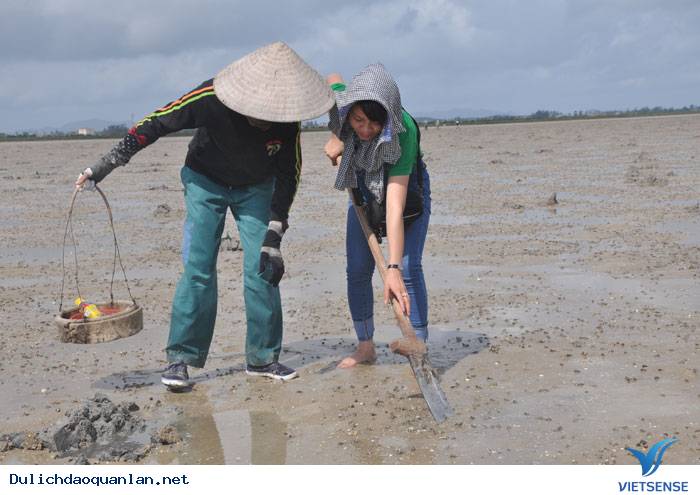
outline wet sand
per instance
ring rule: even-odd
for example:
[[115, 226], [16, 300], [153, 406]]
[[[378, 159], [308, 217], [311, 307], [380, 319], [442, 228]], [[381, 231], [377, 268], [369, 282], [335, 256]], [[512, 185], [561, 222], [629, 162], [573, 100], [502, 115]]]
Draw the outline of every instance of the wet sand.
[[[181, 268], [179, 253], [184, 210], [179, 173], [188, 138], [163, 138], [106, 179], [102, 186], [112, 205], [120, 247], [134, 297], [144, 308], [144, 330], [133, 337], [102, 344], [83, 345], [60, 343], [52, 320], [58, 311], [62, 275], [61, 252], [67, 208], [76, 174], [113, 146], [113, 140], [16, 143], [0, 143], [0, 225], [0, 299], [5, 320], [0, 368], [0, 434], [41, 431], [66, 421], [66, 414], [99, 391], [116, 402], [132, 402], [177, 428], [181, 441], [155, 447], [139, 463], [214, 463], [637, 464], [624, 447], [645, 447], [669, 435], [680, 439], [664, 456], [664, 464], [700, 463], [700, 395], [698, 371], [700, 300], [700, 115], [687, 116], [458, 127], [423, 130], [423, 147], [431, 175], [433, 208], [424, 261], [430, 304], [430, 353], [456, 415], [441, 425], [434, 424], [404, 359], [389, 354], [388, 343], [399, 335], [390, 311], [380, 303], [379, 280], [375, 277], [378, 364], [337, 371], [333, 365], [355, 346], [345, 297], [344, 248], [345, 194], [332, 189], [334, 170], [320, 151], [328, 133], [303, 133], [304, 172], [282, 248], [288, 270], [282, 283], [285, 330], [283, 362], [299, 368], [300, 378], [284, 384], [246, 377], [242, 352], [245, 332], [240, 251], [222, 250], [219, 259], [219, 308], [215, 335], [206, 369], [192, 371], [196, 384], [191, 393], [170, 394], [160, 385], [171, 300]], [[97, 194], [79, 196], [75, 216], [81, 293], [99, 301], [108, 299], [113, 250], [105, 210]], [[47, 450], [13, 449], [0, 453], [0, 463], [68, 463]], [[66, 305], [75, 297], [72, 247], [67, 253]], [[127, 296], [117, 273], [114, 296]], [[237, 240], [235, 225], [230, 217], [225, 232]], [[559, 204], [546, 204], [554, 192]]]

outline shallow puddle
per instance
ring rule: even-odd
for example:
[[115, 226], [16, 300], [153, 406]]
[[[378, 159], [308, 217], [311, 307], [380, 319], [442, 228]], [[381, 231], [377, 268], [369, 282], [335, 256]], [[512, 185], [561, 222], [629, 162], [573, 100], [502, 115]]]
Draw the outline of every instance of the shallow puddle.
[[186, 417], [174, 425], [181, 431], [185, 431], [183, 448], [177, 461], [190, 464], [287, 464], [287, 426], [275, 412], [266, 411], [230, 410], [218, 412], [208, 415]]
[[691, 279], [669, 279], [654, 281], [614, 277], [606, 273], [568, 269], [558, 269], [550, 265], [537, 266], [522, 271], [545, 274], [550, 285], [555, 289], [578, 293], [597, 298], [615, 296], [637, 300], [637, 305], [644, 304], [664, 307], [685, 312], [697, 308], [698, 282]]
[[678, 236], [678, 242], [684, 246], [695, 247], [700, 246], [700, 218], [688, 219], [662, 222], [655, 225], [655, 229], [657, 232], [671, 234]]

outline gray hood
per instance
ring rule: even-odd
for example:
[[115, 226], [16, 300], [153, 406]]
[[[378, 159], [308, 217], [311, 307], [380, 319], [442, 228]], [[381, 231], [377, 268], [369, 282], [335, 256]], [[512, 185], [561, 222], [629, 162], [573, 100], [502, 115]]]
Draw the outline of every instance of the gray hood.
[[[329, 116], [329, 127], [344, 143], [344, 151], [334, 187], [341, 190], [350, 187], [357, 187], [355, 171], [365, 170], [365, 184], [379, 202], [383, 201], [384, 193], [384, 163], [395, 164], [401, 156], [401, 149], [398, 135], [405, 130], [402, 121], [402, 110], [400, 93], [395, 82], [382, 64], [377, 63], [368, 66], [355, 76], [344, 91], [336, 92], [336, 106], [331, 109]], [[349, 111], [355, 103], [363, 100], [372, 100], [382, 104], [387, 111], [387, 122], [378, 136], [369, 141], [361, 141], [355, 134], [347, 119]]]

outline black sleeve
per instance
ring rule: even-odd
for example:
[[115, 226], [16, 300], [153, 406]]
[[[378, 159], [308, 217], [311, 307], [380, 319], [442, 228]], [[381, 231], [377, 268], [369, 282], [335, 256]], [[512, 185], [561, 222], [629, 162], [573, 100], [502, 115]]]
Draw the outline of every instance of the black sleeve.
[[170, 102], [144, 118], [131, 128], [126, 136], [92, 168], [93, 172], [92, 178], [98, 182], [111, 172], [116, 167], [125, 165], [137, 152], [156, 141], [163, 136], [184, 129], [196, 128], [205, 125], [207, 118], [211, 113], [209, 109], [212, 102], [212, 98], [216, 99], [213, 84], [213, 78], [201, 84], [196, 88], [174, 101]]
[[286, 221], [298, 187], [300, 182], [302, 163], [300, 140], [301, 126], [298, 122], [296, 126], [285, 141], [280, 152], [276, 163], [275, 176], [275, 189], [273, 195], [271, 207], [271, 220]]
[[216, 99], [212, 78], [176, 100], [171, 102], [147, 116], [135, 125], [132, 129], [140, 144], [144, 147], [151, 144], [161, 137], [180, 130], [196, 128], [205, 125], [207, 116], [211, 115], [209, 111], [211, 100]]

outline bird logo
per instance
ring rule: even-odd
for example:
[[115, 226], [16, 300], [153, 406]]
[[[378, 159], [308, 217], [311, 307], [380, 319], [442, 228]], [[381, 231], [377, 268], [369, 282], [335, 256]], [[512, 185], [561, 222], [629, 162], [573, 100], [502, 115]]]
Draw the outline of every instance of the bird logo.
[[675, 438], [666, 438], [656, 443], [649, 448], [647, 454], [631, 448], [627, 448], [625, 449], [635, 456], [640, 463], [642, 468], [642, 476], [645, 477], [651, 475], [658, 469], [661, 464], [665, 450], [679, 439]]

